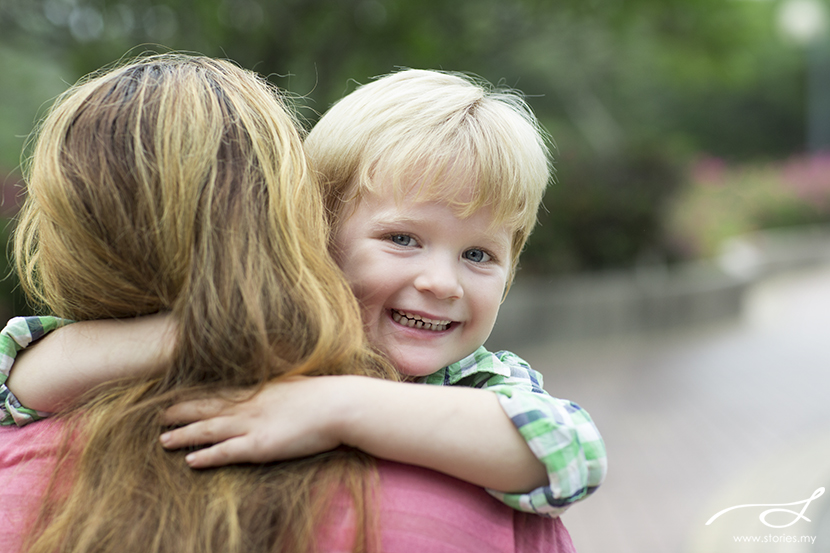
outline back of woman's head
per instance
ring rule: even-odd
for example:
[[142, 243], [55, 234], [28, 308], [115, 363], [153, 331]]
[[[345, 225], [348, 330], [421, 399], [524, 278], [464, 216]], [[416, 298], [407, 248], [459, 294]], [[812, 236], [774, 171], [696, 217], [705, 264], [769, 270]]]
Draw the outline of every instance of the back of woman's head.
[[[326, 251], [327, 232], [318, 185], [308, 171], [296, 125], [274, 89], [255, 75], [224, 61], [181, 55], [148, 57], [88, 78], [61, 96], [41, 125], [27, 167], [28, 196], [15, 233], [15, 257], [25, 291], [51, 313], [78, 320], [172, 311], [179, 333], [173, 362], [161, 378], [140, 378], [99, 394], [77, 411], [83, 454], [76, 460], [68, 495], [53, 485], [41, 511], [32, 551], [260, 551], [287, 541], [301, 546], [311, 533], [309, 523], [293, 520], [312, 511], [309, 476], [327, 463], [309, 460], [304, 466], [231, 468], [205, 473], [189, 471], [179, 455], [163, 452], [158, 444], [161, 408], [185, 396], [238, 384], [255, 385], [281, 375], [335, 373], [391, 374], [367, 352], [355, 301]], [[350, 457], [331, 462], [350, 475], [357, 471]]]
[[148, 58], [88, 79], [61, 96], [42, 125], [27, 169], [28, 195], [16, 235], [16, 259], [26, 291], [57, 315], [77, 320], [110, 317], [128, 317], [170, 309], [181, 319], [182, 347], [211, 348], [192, 352], [214, 365], [237, 366], [258, 348], [286, 346], [273, 358], [293, 363], [308, 356], [320, 342], [322, 347], [340, 346], [343, 336], [359, 337], [359, 326], [344, 324], [355, 306], [325, 252], [326, 231], [318, 188], [307, 168], [296, 126], [273, 89], [256, 76], [229, 63], [210, 59], [171, 55]]

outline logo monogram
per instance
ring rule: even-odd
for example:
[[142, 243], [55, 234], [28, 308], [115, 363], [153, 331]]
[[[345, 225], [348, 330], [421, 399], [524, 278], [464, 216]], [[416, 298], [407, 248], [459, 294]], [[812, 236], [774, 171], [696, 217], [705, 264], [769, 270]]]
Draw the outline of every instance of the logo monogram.
[[[807, 499], [791, 503], [779, 504], [749, 504], [733, 506], [718, 512], [707, 521], [705, 525], [709, 525], [724, 513], [737, 509], [751, 507], [772, 507], [761, 512], [758, 519], [765, 525], [772, 528], [785, 528], [791, 526], [801, 519], [810, 522], [810, 519], [803, 515], [811, 502], [824, 494], [826, 488], [820, 487], [814, 491], [812, 495]], [[770, 513], [779, 512], [795, 515], [795, 518], [787, 524], [779, 525], [770, 524], [765, 519]], [[792, 510], [780, 508], [804, 504], [800, 512], [796, 512]]]

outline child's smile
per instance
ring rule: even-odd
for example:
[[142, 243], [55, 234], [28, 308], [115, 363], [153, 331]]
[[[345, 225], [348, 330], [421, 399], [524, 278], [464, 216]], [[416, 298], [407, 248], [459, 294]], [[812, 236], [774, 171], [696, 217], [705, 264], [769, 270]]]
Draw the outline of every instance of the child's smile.
[[380, 193], [360, 198], [353, 210], [346, 210], [343, 221], [334, 235], [335, 255], [361, 305], [366, 332], [371, 343], [386, 354], [401, 373], [412, 376], [424, 376], [466, 357], [484, 343], [493, 327], [510, 270], [511, 234], [506, 227], [493, 226], [491, 210], [484, 208], [463, 219], [458, 216], [454, 208], [442, 201], [416, 201], [410, 194], [396, 200], [395, 194], [382, 188]]
[[447, 330], [453, 321], [445, 320], [435, 320], [415, 314], [399, 311], [392, 308], [391, 315], [394, 321], [404, 326], [411, 328], [423, 329], [429, 331], [443, 331]]

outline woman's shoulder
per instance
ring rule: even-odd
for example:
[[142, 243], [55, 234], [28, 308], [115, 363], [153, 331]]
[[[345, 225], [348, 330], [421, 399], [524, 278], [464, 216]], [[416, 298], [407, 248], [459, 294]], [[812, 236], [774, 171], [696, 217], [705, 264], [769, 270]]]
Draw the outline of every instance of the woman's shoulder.
[[4, 500], [0, 504], [0, 517], [3, 521], [3, 551], [17, 551], [33, 514], [56, 466], [59, 448], [62, 441], [62, 422], [50, 419], [22, 427], [10, 426], [0, 426], [0, 488]]
[[0, 470], [18, 466], [22, 462], [34, 459], [47, 459], [55, 456], [62, 434], [63, 422], [56, 420], [48, 419], [21, 427], [13, 426], [0, 426]]
[[[379, 549], [385, 553], [466, 553], [473, 550], [479, 553], [575, 553], [570, 536], [559, 518], [549, 518], [513, 510], [490, 495], [482, 488], [429, 469], [387, 461], [378, 460], [379, 487], [369, 508], [374, 514], [369, 516], [368, 528], [374, 527], [378, 532], [381, 543]], [[330, 510], [318, 532], [318, 550], [330, 553], [352, 551], [358, 520], [353, 505], [344, 493], [335, 497]]]
[[379, 512], [383, 551], [452, 552], [456, 551], [499, 552], [509, 551], [526, 552], [573, 553], [574, 549], [567, 531], [559, 518], [547, 518], [513, 510], [491, 496], [482, 488], [432, 470], [396, 463], [378, 461], [381, 485]]

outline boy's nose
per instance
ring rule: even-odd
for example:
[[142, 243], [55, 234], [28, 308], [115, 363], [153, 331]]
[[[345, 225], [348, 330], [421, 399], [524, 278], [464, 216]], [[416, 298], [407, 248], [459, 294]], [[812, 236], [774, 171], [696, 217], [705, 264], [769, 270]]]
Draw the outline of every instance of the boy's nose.
[[431, 293], [439, 299], [454, 299], [461, 298], [464, 292], [456, 269], [453, 263], [442, 260], [432, 260], [425, 264], [415, 279], [414, 286], [418, 291]]

